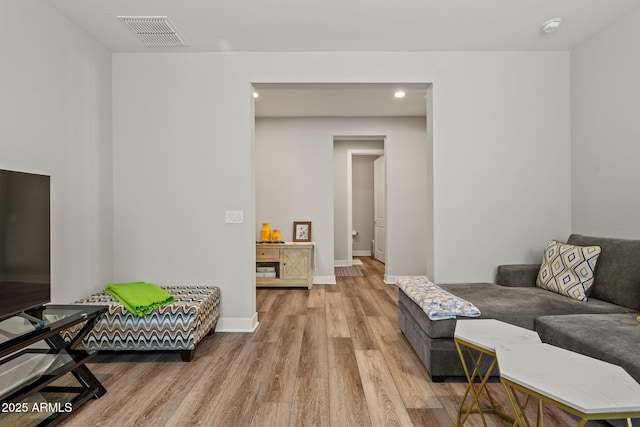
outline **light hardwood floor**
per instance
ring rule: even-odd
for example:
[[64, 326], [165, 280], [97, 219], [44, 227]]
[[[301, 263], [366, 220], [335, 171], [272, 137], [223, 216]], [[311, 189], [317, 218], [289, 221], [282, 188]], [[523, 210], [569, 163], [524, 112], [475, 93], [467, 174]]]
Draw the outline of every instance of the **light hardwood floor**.
[[[177, 354], [155, 353], [102, 353], [89, 366], [109, 391], [102, 398], [90, 401], [61, 424], [67, 426], [304, 426], [454, 426], [459, 399], [465, 391], [465, 382], [431, 383], [424, 367], [400, 331], [397, 322], [397, 287], [383, 283], [384, 266], [370, 258], [362, 258], [364, 277], [337, 277], [337, 285], [316, 285], [311, 289], [257, 289], [257, 306], [260, 325], [255, 333], [216, 333], [201, 343], [192, 362], [184, 363]], [[560, 411], [545, 406], [547, 426], [575, 426], [573, 420]], [[509, 426], [507, 422], [491, 415], [486, 418], [489, 426]], [[466, 426], [482, 426], [478, 415], [472, 415]], [[500, 384], [489, 384], [495, 396], [504, 396]]]

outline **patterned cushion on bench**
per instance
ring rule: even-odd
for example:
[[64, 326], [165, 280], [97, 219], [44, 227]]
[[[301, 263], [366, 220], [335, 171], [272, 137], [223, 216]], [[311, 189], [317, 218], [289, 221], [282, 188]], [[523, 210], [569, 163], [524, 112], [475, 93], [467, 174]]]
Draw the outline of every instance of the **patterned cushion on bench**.
[[[143, 317], [138, 317], [126, 310], [118, 300], [111, 296], [103, 293], [98, 293], [77, 301], [76, 304], [100, 305], [108, 305], [109, 309], [84, 339], [80, 347], [89, 350], [192, 350], [200, 340], [216, 326], [219, 316], [220, 291], [218, 287], [196, 286], [167, 286], [163, 288], [176, 298], [173, 303], [157, 308]], [[81, 326], [77, 325], [74, 329], [63, 332], [64, 339], [70, 339]]]

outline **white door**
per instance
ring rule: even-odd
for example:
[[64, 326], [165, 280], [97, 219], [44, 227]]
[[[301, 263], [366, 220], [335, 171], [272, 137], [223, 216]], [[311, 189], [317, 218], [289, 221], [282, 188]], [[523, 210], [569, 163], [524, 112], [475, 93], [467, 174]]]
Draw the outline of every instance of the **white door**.
[[386, 217], [385, 211], [386, 201], [385, 174], [385, 157], [382, 156], [374, 161], [374, 243], [374, 258], [384, 263], [385, 261], [385, 239]]

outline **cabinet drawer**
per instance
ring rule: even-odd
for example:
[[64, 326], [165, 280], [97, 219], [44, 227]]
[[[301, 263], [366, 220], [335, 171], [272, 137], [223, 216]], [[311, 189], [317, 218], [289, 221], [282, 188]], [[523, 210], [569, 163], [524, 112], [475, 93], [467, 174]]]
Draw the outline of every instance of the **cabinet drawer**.
[[270, 248], [256, 247], [256, 261], [276, 260], [276, 261], [280, 259], [280, 248]]

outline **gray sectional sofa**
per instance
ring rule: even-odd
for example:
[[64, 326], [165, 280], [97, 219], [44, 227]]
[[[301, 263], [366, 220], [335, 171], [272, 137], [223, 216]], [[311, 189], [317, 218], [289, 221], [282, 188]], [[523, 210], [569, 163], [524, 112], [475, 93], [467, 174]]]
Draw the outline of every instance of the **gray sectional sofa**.
[[[542, 341], [622, 366], [633, 377], [640, 382], [640, 324], [636, 320], [640, 306], [640, 240], [629, 240], [591, 237], [572, 234], [567, 243], [580, 246], [601, 246], [601, 253], [596, 265], [594, 282], [587, 302], [577, 300], [536, 287], [535, 283], [540, 265], [523, 265], [499, 266], [496, 283], [478, 283], [438, 284], [441, 288], [471, 302], [479, 308], [482, 314], [480, 318], [492, 318], [537, 331], [541, 337]], [[420, 307], [400, 290], [399, 294], [398, 315], [400, 328], [426, 367], [433, 381], [440, 381], [448, 377], [463, 377], [464, 372], [453, 341], [456, 319], [431, 321]]]

